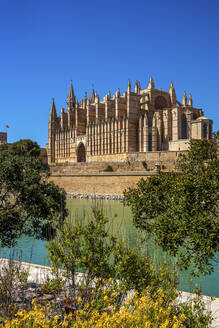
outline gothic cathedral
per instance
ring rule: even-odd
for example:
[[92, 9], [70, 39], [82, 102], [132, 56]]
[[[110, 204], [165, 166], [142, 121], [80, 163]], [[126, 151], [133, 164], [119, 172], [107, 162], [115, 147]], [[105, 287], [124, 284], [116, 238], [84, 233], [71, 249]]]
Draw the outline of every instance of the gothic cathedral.
[[212, 130], [212, 120], [204, 118], [202, 109], [193, 107], [193, 102], [191, 94], [188, 100], [185, 92], [181, 103], [177, 100], [173, 82], [170, 86], [169, 92], [156, 89], [153, 80], [151, 76], [147, 88], [141, 89], [139, 81], [136, 81], [134, 91], [132, 91], [130, 80], [126, 91], [121, 95], [119, 88], [113, 96], [109, 93], [100, 101], [98, 94], [92, 89], [91, 95], [88, 99], [87, 92], [79, 104], [75, 96], [72, 84], [67, 98], [67, 113], [62, 107], [60, 116], [57, 115], [54, 99], [52, 103], [49, 117], [48, 130], [48, 138], [47, 151], [49, 164], [72, 162], [125, 161], [129, 153], [143, 154], [153, 152], [163, 151], [168, 152], [186, 150], [188, 147], [188, 141], [192, 139], [211, 138]]

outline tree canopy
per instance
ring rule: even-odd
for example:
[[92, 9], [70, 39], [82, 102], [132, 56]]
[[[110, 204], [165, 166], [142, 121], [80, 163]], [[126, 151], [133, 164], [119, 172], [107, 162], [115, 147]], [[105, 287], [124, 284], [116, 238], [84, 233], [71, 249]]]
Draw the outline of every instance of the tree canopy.
[[193, 268], [193, 274], [208, 273], [213, 270], [213, 260], [219, 249], [219, 220], [218, 216], [219, 182], [219, 160], [217, 157], [217, 144], [215, 140], [208, 140], [204, 139], [199, 141], [191, 141], [188, 152], [180, 155], [177, 164], [177, 171], [166, 173], [160, 173], [159, 175], [150, 177], [146, 180], [141, 179], [135, 188], [130, 188], [124, 192], [124, 200], [125, 204], [130, 205], [132, 210], [134, 223], [137, 227], [146, 231], [152, 235], [156, 243], [172, 255], [176, 256], [178, 264], [181, 269], [188, 269], [192, 264]]
[[57, 226], [64, 221], [67, 214], [66, 205], [66, 193], [52, 182], [48, 182], [49, 170], [44, 167], [39, 156], [40, 149], [38, 145], [30, 140], [22, 140], [13, 145], [10, 150], [4, 145], [0, 147], [0, 240], [1, 246], [12, 246], [23, 233], [38, 238], [49, 238], [53, 236]]
[[10, 150], [10, 152], [16, 155], [25, 156], [30, 156], [34, 158], [36, 158], [40, 156], [40, 146], [35, 142], [29, 139], [22, 139], [12, 144], [12, 146]]

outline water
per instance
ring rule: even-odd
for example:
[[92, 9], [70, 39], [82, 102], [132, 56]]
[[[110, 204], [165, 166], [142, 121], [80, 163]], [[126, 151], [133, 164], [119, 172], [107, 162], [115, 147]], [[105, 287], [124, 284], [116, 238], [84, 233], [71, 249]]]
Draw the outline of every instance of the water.
[[[139, 248], [141, 239], [146, 237], [144, 234], [136, 229], [132, 224], [132, 218], [130, 209], [123, 206], [121, 202], [117, 201], [104, 200], [98, 202], [98, 206], [102, 206], [105, 213], [109, 219], [109, 222], [106, 228], [113, 234], [126, 243], [126, 245], [130, 247]], [[37, 240], [24, 236], [19, 241], [14, 251], [17, 256], [22, 252], [22, 261], [43, 265], [49, 265], [47, 254], [47, 250], [45, 247], [45, 241]], [[192, 282], [190, 282], [190, 277], [187, 272], [180, 273], [179, 285], [179, 289], [182, 290], [191, 292], [197, 284], [201, 285], [203, 295], [219, 297], [219, 264], [216, 263], [214, 273], [201, 279], [196, 279]], [[70, 220], [74, 223], [76, 219], [87, 223], [92, 217], [92, 212], [91, 208], [94, 204], [94, 201], [90, 200], [68, 199], [68, 206], [70, 213]], [[160, 265], [164, 262], [168, 263], [169, 266], [173, 268], [175, 263], [175, 259], [167, 255], [158, 247], [154, 245], [152, 240], [147, 239], [146, 247], [147, 251], [155, 265]], [[11, 250], [5, 248], [0, 251], [0, 257], [8, 258]]]

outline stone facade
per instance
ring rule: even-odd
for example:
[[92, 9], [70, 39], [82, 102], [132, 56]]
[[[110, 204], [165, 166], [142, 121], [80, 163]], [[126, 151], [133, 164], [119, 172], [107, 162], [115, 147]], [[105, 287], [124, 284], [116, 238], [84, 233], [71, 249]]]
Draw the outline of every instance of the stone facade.
[[111, 161], [120, 162], [127, 160], [127, 154], [139, 157], [139, 153], [143, 156], [151, 152], [173, 152], [186, 150], [188, 146], [188, 141], [192, 139], [211, 138], [212, 130], [212, 120], [204, 118], [202, 109], [193, 107], [193, 102], [191, 94], [188, 101], [185, 92], [181, 103], [176, 99], [176, 95], [174, 87], [172, 82], [168, 92], [156, 89], [151, 76], [147, 88], [141, 89], [139, 81], [136, 81], [134, 91], [129, 80], [127, 90], [121, 95], [119, 88], [113, 97], [109, 92], [101, 102], [98, 95], [93, 89], [90, 97], [88, 99], [87, 92], [79, 104], [75, 96], [72, 84], [67, 99], [67, 112], [62, 107], [60, 116], [57, 116], [55, 104], [53, 98], [49, 117], [48, 130], [48, 138], [47, 151], [49, 164], [84, 162]]

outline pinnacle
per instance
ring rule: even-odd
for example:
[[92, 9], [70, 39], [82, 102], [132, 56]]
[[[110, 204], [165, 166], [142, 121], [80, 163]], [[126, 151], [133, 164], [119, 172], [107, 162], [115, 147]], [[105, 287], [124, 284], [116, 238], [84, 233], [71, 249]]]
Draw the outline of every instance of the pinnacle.
[[131, 83], [129, 78], [128, 82], [128, 86], [127, 91], [130, 92], [131, 92]]
[[154, 89], [155, 87], [155, 86], [152, 76], [150, 76], [150, 79], [148, 85], [148, 89]]
[[71, 83], [68, 97], [72, 99], [73, 100], [75, 96], [74, 97], [74, 92], [72, 82]]
[[51, 112], [55, 110], [56, 111], [55, 105], [54, 98], [52, 98], [52, 102], [50, 112], [51, 110]]
[[55, 105], [54, 98], [52, 98], [52, 102], [50, 110], [50, 120], [52, 120], [56, 118], [57, 116], [56, 109]]
[[175, 92], [175, 89], [172, 81], [170, 87], [169, 92]]

